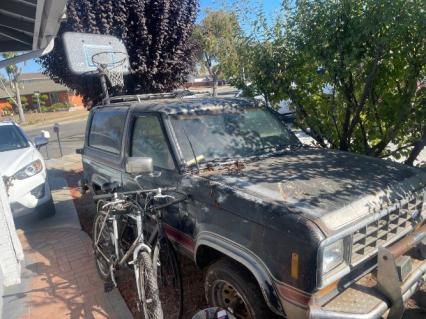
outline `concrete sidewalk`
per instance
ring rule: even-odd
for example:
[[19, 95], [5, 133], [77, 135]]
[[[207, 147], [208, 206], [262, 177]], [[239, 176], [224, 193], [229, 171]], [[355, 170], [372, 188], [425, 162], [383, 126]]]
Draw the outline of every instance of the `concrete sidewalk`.
[[127, 306], [119, 293], [116, 289], [109, 293], [104, 293], [103, 284], [96, 271], [90, 238], [81, 229], [75, 207], [64, 176], [66, 172], [76, 166], [80, 160], [78, 156], [71, 156], [65, 159], [48, 161], [49, 179], [57, 212], [55, 216], [47, 219], [40, 220], [33, 216], [27, 216], [16, 220], [18, 234], [24, 250], [25, 258], [22, 274], [22, 284], [5, 289], [3, 300], [4, 306], [2, 319], [47, 319], [68, 318], [72, 319], [83, 318], [119, 318], [127, 319], [133, 318]]

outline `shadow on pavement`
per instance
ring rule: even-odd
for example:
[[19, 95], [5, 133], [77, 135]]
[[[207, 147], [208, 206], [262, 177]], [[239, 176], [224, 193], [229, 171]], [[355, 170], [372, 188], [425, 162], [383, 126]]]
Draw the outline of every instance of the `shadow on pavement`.
[[24, 250], [25, 260], [22, 266], [22, 284], [5, 289], [3, 318], [11, 319], [32, 318], [30, 319], [83, 318], [91, 319], [98, 318], [133, 318], [117, 289], [105, 295], [103, 282], [98, 276], [95, 265], [91, 241], [87, 234], [82, 231], [68, 185], [64, 177], [69, 172], [52, 167], [48, 172], [52, 193], [56, 208], [56, 215], [48, 218], [40, 218], [35, 214], [24, 215], [15, 218], [18, 234]]

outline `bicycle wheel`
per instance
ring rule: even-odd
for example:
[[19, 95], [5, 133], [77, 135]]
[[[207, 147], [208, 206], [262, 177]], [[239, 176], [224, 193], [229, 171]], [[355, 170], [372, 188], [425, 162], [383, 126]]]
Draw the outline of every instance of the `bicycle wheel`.
[[158, 284], [160, 301], [161, 301], [163, 312], [168, 319], [178, 319], [182, 318], [183, 306], [183, 295], [181, 273], [175, 250], [168, 239], [164, 238], [161, 243], [158, 241], [154, 248], [153, 255], [153, 265]]
[[98, 250], [98, 248], [107, 256], [112, 256], [114, 253], [114, 247], [110, 233], [111, 228], [107, 221], [99, 238], [98, 247], [96, 247], [96, 240], [98, 237], [102, 227], [104, 221], [107, 213], [103, 211], [99, 211], [95, 216], [93, 227], [93, 248], [95, 253], [96, 263], [96, 267], [99, 274], [102, 279], [106, 281], [110, 280], [110, 273], [109, 264], [101, 254]]
[[144, 251], [140, 253], [139, 264], [139, 282], [141, 290], [142, 306], [143, 311], [144, 315], [144, 319], [163, 319], [163, 313], [160, 300], [159, 299], [158, 290], [157, 279], [154, 275], [154, 272], [150, 255], [148, 252]]

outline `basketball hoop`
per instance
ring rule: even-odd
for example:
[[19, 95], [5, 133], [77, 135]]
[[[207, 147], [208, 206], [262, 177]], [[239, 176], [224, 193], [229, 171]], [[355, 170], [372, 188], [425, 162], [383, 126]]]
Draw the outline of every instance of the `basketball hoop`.
[[63, 35], [64, 48], [68, 63], [68, 67], [73, 74], [80, 75], [99, 75], [105, 103], [109, 103], [109, 97], [107, 80], [115, 91], [121, 91], [124, 87], [124, 76], [130, 72], [130, 65], [126, 47], [122, 41], [116, 37], [109, 35], [69, 32], [65, 32]]
[[108, 80], [113, 88], [124, 88], [124, 74], [122, 68], [123, 64], [124, 66], [128, 60], [127, 54], [123, 52], [100, 52], [92, 55], [92, 61], [99, 71], [101, 75], [105, 75]]

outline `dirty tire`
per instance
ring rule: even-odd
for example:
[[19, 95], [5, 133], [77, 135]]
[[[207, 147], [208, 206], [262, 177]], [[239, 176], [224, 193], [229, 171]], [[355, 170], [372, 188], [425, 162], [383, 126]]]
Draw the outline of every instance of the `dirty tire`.
[[[109, 281], [110, 277], [110, 274], [108, 262], [103, 258], [97, 250], [95, 246], [95, 241], [98, 236], [100, 230], [104, 219], [106, 215], [106, 212], [99, 211], [95, 216], [92, 233], [93, 235], [92, 241], [95, 259], [95, 263], [97, 271], [101, 278], [105, 281]], [[99, 244], [104, 249], [103, 252], [108, 249], [107, 256], [112, 248], [113, 250], [113, 245], [111, 241], [111, 237], [109, 233], [107, 225], [105, 225]]]
[[204, 285], [207, 301], [210, 306], [224, 308], [231, 312], [238, 319], [253, 319], [274, 318], [276, 317], [269, 309], [264, 300], [264, 298], [257, 284], [247, 270], [238, 264], [227, 259], [221, 259], [209, 266], [206, 273]]
[[159, 294], [157, 279], [155, 275], [150, 254], [144, 251], [140, 253], [139, 260], [139, 279], [140, 285], [142, 292], [142, 306], [144, 317], [144, 319], [163, 319], [163, 314]]

